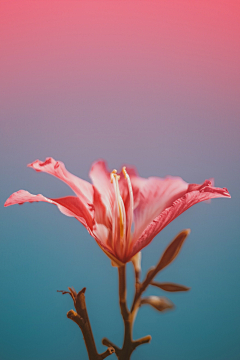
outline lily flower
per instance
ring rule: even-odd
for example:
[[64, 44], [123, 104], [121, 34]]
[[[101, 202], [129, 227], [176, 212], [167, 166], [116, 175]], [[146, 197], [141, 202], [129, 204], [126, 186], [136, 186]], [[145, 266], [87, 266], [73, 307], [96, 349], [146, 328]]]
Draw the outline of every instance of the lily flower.
[[44, 162], [37, 160], [27, 166], [39, 172], [45, 172], [54, 176], [65, 182], [73, 191], [75, 195], [55, 199], [46, 197], [40, 194], [34, 195], [24, 190], [20, 190], [12, 194], [6, 201], [4, 206], [42, 201], [56, 205], [63, 214], [74, 217], [81, 222], [100, 247], [116, 265], [120, 266], [128, 262], [140, 251], [151, 242], [158, 233], [174, 219], [194, 204], [214, 198], [223, 197], [230, 197], [228, 189], [213, 187], [211, 181], [207, 180], [201, 185], [187, 183], [179, 177], [168, 177], [164, 178], [152, 177], [145, 179], [138, 176], [135, 169], [123, 166], [122, 174], [118, 174], [116, 170], [109, 172], [104, 161], [98, 161], [93, 164], [89, 175], [93, 184], [79, 178], [67, 171], [63, 163], [48, 157]]

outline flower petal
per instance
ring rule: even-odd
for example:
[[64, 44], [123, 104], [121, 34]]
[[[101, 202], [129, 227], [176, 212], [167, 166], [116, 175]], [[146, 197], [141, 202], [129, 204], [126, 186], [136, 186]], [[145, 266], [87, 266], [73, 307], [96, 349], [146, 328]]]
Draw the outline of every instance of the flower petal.
[[96, 188], [97, 187], [93, 186], [94, 193], [93, 198], [93, 204], [94, 216], [96, 223], [101, 224], [103, 224], [109, 228], [110, 224], [110, 220], [107, 216], [106, 212], [106, 208], [102, 201], [101, 195], [100, 194]]
[[97, 224], [97, 223], [94, 225], [94, 229], [91, 235], [95, 238], [96, 241], [99, 246], [111, 260], [114, 264], [116, 266], [122, 266], [123, 264], [119, 258], [115, 253], [111, 245], [111, 242], [109, 238], [111, 237], [111, 233], [107, 227], [102, 224]]
[[136, 240], [132, 250], [131, 257], [135, 255], [139, 251], [150, 243], [155, 236], [166, 226], [173, 220], [185, 211], [190, 207], [197, 203], [214, 198], [223, 197], [231, 197], [227, 189], [225, 188], [220, 188], [212, 187], [211, 182], [212, 181], [206, 180], [202, 185], [192, 184], [189, 185], [187, 193], [172, 203], [172, 205], [168, 207], [158, 216], [149, 224], [142, 234], [139, 239]]
[[[93, 217], [93, 211], [92, 214], [88, 211], [86, 211], [86, 208], [82, 206], [82, 204], [78, 197], [72, 196], [68, 196], [66, 197], [54, 199], [50, 199], [55, 202], [56, 202], [59, 209], [62, 213], [69, 216], [73, 216], [83, 224], [86, 228], [90, 228], [92, 230], [95, 221]], [[74, 215], [68, 215], [69, 212]]]
[[92, 204], [93, 196], [93, 192], [92, 185], [85, 180], [81, 179], [67, 171], [63, 163], [59, 161], [54, 160], [53, 158], [49, 157], [43, 162], [37, 160], [27, 166], [34, 169], [39, 172], [45, 172], [54, 176], [65, 182], [75, 193], [83, 204], [87, 204], [88, 203]]
[[133, 241], [137, 240], [140, 236], [144, 230], [153, 220], [156, 217], [166, 208], [170, 206], [174, 201], [185, 194], [188, 188], [188, 184], [179, 177], [167, 177], [163, 179], [154, 177], [152, 177], [145, 179], [138, 177], [133, 176], [131, 179], [133, 190], [135, 187], [135, 194], [137, 187], [139, 189], [137, 197], [134, 200], [136, 207], [134, 211], [134, 230]]
[[40, 194], [34, 195], [24, 190], [19, 190], [11, 195], [7, 200], [3, 206], [8, 206], [16, 204], [22, 204], [26, 202], [37, 202], [41, 201], [50, 203], [56, 205], [63, 214], [74, 217], [82, 223], [90, 232], [93, 228], [93, 219], [85, 209], [78, 198], [73, 196], [55, 199], [51, 199], [44, 196]]
[[89, 173], [89, 177], [90, 177], [94, 186], [97, 190], [101, 197], [102, 202], [106, 208], [107, 216], [110, 220], [111, 218], [111, 212], [113, 207], [114, 201], [114, 195], [113, 186], [111, 183], [110, 177], [110, 173], [107, 169], [106, 167], [106, 163], [101, 160], [94, 163], [93, 164]]
[[[138, 198], [139, 190], [139, 184], [137, 183], [137, 179], [141, 179], [145, 180], [147, 179], [140, 178], [138, 175], [137, 171], [134, 167], [126, 166], [125, 166], [127, 174], [129, 175], [131, 181], [133, 193], [135, 208], [137, 203], [136, 200]], [[120, 193], [121, 195], [127, 212], [129, 204], [129, 191], [126, 179], [125, 180], [124, 176], [121, 176], [119, 181], [119, 185]], [[134, 183], [134, 185], [133, 186], [132, 181], [133, 179]]]

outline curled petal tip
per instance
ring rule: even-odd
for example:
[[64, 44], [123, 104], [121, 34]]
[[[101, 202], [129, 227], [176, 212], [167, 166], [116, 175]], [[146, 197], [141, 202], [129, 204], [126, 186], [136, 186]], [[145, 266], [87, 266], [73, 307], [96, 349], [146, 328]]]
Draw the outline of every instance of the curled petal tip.
[[27, 164], [27, 167], [33, 167], [33, 165], [37, 162], [39, 162], [39, 160], [36, 160], [32, 162]]
[[231, 196], [227, 188], [223, 188], [224, 190], [223, 195], [227, 196], [227, 197], [231, 198]]
[[31, 163], [27, 164], [27, 168], [28, 167], [33, 169], [38, 172], [41, 171], [35, 167], [36, 162], [38, 164], [41, 162], [38, 160], [36, 160]]
[[7, 207], [9, 202], [9, 198], [5, 201], [4, 206], [5, 207]]
[[23, 191], [24, 190], [20, 190], [10, 195], [8, 199], [5, 201], [4, 206], [5, 207], [18, 203], [19, 204], [23, 204], [23, 201], [22, 203], [20, 202], [15, 202], [15, 198], [19, 196], [18, 195], [22, 193]]

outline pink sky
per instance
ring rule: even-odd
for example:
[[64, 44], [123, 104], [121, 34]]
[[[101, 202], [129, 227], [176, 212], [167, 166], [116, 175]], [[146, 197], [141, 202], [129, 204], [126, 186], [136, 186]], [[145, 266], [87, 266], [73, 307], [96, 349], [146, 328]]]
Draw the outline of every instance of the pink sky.
[[[9, 135], [16, 145], [23, 139], [24, 144], [41, 152], [37, 144], [44, 141], [45, 150], [49, 147], [48, 155], [54, 155], [49, 143], [57, 145], [69, 141], [77, 146], [74, 151], [86, 152], [88, 146], [91, 161], [99, 156], [104, 156], [109, 149], [113, 149], [126, 159], [129, 153], [142, 147], [144, 141], [148, 148], [155, 147], [149, 154], [143, 153], [147, 160], [153, 156], [152, 152], [166, 153], [167, 145], [172, 144], [168, 151], [169, 161], [173, 161], [179, 148], [187, 153], [195, 147], [198, 154], [204, 145], [207, 153], [212, 152], [212, 144], [220, 148], [230, 140], [237, 144], [239, 128], [240, 60], [240, 6], [238, 1], [103, 1], [2, 1], [0, 5], [1, 66], [0, 70], [2, 93], [1, 119], [6, 146], [10, 146]], [[104, 151], [102, 144], [108, 144], [108, 149]], [[135, 158], [129, 157], [129, 162], [136, 162]]]

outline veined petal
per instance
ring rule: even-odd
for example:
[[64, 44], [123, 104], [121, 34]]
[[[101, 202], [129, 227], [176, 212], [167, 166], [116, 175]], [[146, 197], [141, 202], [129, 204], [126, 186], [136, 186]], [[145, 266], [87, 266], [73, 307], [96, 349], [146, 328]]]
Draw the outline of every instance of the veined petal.
[[7, 200], [3, 206], [8, 206], [16, 204], [22, 204], [26, 202], [37, 202], [41, 201], [50, 203], [56, 205], [61, 212], [65, 215], [74, 217], [82, 223], [90, 232], [93, 228], [93, 219], [88, 211], [85, 211], [85, 209], [78, 198], [73, 196], [63, 197], [65, 198], [51, 199], [46, 197], [40, 194], [34, 195], [24, 190], [19, 190], [11, 195]]
[[[156, 235], [173, 220], [185, 211], [196, 203], [200, 202], [214, 198], [222, 197], [226, 197], [230, 198], [231, 196], [226, 188], [220, 188], [212, 187], [211, 182], [212, 181], [206, 180], [202, 185], [192, 184], [189, 185], [187, 193], [183, 196], [174, 201], [171, 206], [168, 207], [148, 225], [141, 235], [139, 239], [136, 240], [132, 250], [131, 257], [135, 255], [136, 253], [149, 244]], [[131, 260], [129, 258], [127, 261]]]
[[110, 251], [110, 247], [107, 244], [107, 242], [109, 234], [109, 230], [105, 225], [101, 224], [95, 223], [93, 231], [93, 235], [98, 243], [100, 245], [106, 249], [106, 250]]
[[102, 200], [102, 198], [99, 192], [96, 188], [97, 187], [93, 186], [94, 193], [93, 198], [93, 202], [94, 218], [96, 222], [96, 223], [105, 225], [106, 226], [109, 228], [110, 224], [110, 220], [107, 215], [107, 210]]
[[[136, 208], [137, 202], [137, 200], [139, 192], [139, 185], [138, 187], [137, 179], [142, 179], [138, 175], [137, 170], [133, 167], [125, 166], [127, 174], [129, 175], [131, 181], [133, 194], [134, 202]], [[126, 209], [126, 213], [128, 210], [130, 197], [129, 199], [129, 189], [125, 178], [122, 176], [119, 180], [119, 186], [120, 192]], [[133, 186], [132, 180], [134, 179], [134, 184]], [[144, 180], [146, 180], [147, 179], [143, 179]]]
[[[91, 229], [92, 231], [95, 220], [93, 217], [93, 212], [92, 214], [88, 211], [86, 211], [86, 208], [82, 206], [82, 204], [78, 197], [74, 196], [68, 196], [66, 197], [50, 199], [55, 202], [56, 202], [58, 207], [62, 213], [67, 215], [69, 216], [73, 216], [78, 220], [86, 227]], [[74, 215], [68, 215], [68, 213], [65, 213], [66, 211], [71, 213]]]
[[114, 194], [112, 185], [110, 179], [110, 173], [107, 169], [106, 167], [106, 163], [103, 161], [98, 161], [94, 163], [93, 164], [89, 173], [89, 177], [90, 177], [94, 186], [97, 190], [101, 197], [102, 202], [104, 205], [107, 213], [107, 217], [111, 220], [111, 214], [114, 202]]
[[91, 235], [94, 237], [96, 241], [99, 246], [111, 260], [117, 266], [122, 266], [123, 264], [116, 255], [112, 248], [111, 243], [109, 246], [109, 236], [111, 236], [109, 229], [102, 224], [97, 224], [97, 222], [94, 226], [94, 229]]
[[45, 172], [54, 176], [65, 182], [75, 193], [79, 198], [81, 202], [85, 205], [89, 203], [92, 204], [93, 196], [93, 189], [91, 184], [84, 180], [74, 175], [67, 171], [64, 165], [61, 161], [57, 161], [50, 157], [43, 162], [37, 160], [27, 166], [34, 169], [39, 172]]
[[133, 176], [131, 179], [133, 189], [138, 187], [139, 191], [137, 197], [134, 201], [135, 205], [134, 216], [134, 230], [133, 241], [137, 240], [140, 236], [144, 230], [164, 209], [168, 207], [177, 199], [185, 194], [188, 188], [188, 183], [187, 183], [179, 177], [167, 177], [163, 179], [154, 177], [152, 177], [145, 179], [138, 177]]

